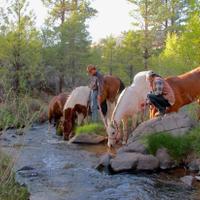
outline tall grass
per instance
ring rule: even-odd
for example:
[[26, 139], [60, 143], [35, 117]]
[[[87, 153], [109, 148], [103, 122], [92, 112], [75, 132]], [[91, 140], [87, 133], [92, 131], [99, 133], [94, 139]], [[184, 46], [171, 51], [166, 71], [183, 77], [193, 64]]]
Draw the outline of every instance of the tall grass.
[[13, 161], [5, 155], [0, 151], [0, 199], [3, 200], [28, 200], [29, 198], [29, 194], [26, 188], [21, 186], [17, 183], [16, 182], [14, 176], [15, 178], [15, 174], [12, 171], [12, 169]]
[[[39, 121], [42, 113], [46, 113], [46, 106], [41, 100], [35, 99], [27, 95], [23, 95], [16, 97], [11, 91], [4, 95], [3, 101], [0, 105], [0, 130], [4, 130], [0, 134], [4, 132], [8, 128], [17, 128], [21, 132], [25, 132], [31, 126], [33, 122]], [[27, 190], [25, 187], [21, 187], [18, 183], [15, 182], [15, 176], [14, 172], [13, 167], [18, 158], [18, 154], [13, 158], [9, 158], [2, 153], [0, 148], [0, 200], [29, 200], [29, 195]], [[23, 144], [22, 146], [21, 148], [23, 148]]]
[[171, 156], [175, 159], [179, 161], [185, 157], [188, 153], [192, 152], [200, 156], [200, 127], [199, 127], [192, 129], [188, 134], [181, 136], [174, 136], [168, 133], [158, 133], [149, 135], [145, 137], [145, 144], [149, 153], [153, 154], [155, 155], [157, 150], [160, 148], [166, 148]]
[[27, 127], [28, 126], [33, 122], [38, 120], [41, 114], [41, 113], [46, 112], [46, 106], [42, 102], [37, 99], [34, 99], [29, 96], [24, 95], [24, 96], [19, 97], [15, 98], [13, 94], [8, 94], [3, 103], [0, 104], [0, 129], [15, 128]]

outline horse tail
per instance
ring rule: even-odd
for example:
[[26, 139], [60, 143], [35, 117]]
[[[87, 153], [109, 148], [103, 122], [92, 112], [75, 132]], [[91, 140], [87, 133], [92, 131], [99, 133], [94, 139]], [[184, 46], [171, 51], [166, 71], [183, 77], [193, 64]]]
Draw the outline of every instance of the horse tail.
[[125, 88], [125, 86], [121, 79], [119, 79], [120, 83], [119, 93], [121, 93]]

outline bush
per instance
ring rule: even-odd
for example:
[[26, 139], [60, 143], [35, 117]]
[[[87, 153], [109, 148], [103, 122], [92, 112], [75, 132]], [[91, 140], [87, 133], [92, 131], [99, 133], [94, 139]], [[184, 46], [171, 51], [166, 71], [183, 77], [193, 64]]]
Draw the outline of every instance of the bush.
[[29, 198], [29, 194], [26, 188], [25, 187], [21, 187], [18, 183], [16, 183], [14, 178], [15, 174], [12, 171], [12, 160], [0, 152], [0, 199], [5, 200], [28, 200]]
[[24, 96], [15, 98], [10, 95], [9, 95], [4, 102], [0, 106], [1, 107], [0, 112], [0, 129], [4, 129], [12, 127], [16, 128], [20, 128], [25, 126], [29, 126], [33, 121], [37, 121], [42, 111], [43, 113], [45, 108], [45, 107], [39, 100], [35, 99], [32, 98], [28, 96]]
[[75, 134], [80, 134], [89, 133], [93, 134], [91, 133], [99, 134], [101, 135], [105, 133], [105, 129], [103, 125], [99, 123], [92, 123], [90, 124], [86, 124], [82, 126], [76, 128], [75, 132], [77, 133]]
[[200, 127], [199, 127], [192, 129], [188, 134], [181, 136], [174, 136], [168, 133], [158, 133], [149, 135], [144, 137], [145, 144], [147, 147], [147, 149], [150, 153], [155, 155], [157, 150], [160, 148], [166, 148], [171, 156], [175, 159], [179, 161], [185, 157], [189, 152], [193, 152], [198, 155], [200, 155]]
[[180, 136], [176, 137], [171, 135], [167, 133], [158, 133], [154, 134], [147, 136], [146, 140], [147, 148], [150, 153], [155, 155], [157, 150], [160, 148], [164, 148], [168, 149], [169, 154], [175, 159], [178, 160], [182, 159], [191, 149], [190, 146], [190, 142], [187, 137], [188, 136]]

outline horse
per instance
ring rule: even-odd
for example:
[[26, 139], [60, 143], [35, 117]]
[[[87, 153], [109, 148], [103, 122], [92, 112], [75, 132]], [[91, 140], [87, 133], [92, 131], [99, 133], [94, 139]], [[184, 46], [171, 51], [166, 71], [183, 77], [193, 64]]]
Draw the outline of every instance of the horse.
[[50, 102], [48, 108], [48, 118], [49, 124], [52, 124], [53, 121], [53, 126], [57, 129], [60, 122], [60, 120], [63, 115], [63, 111], [64, 105], [68, 97], [68, 94], [66, 93], [61, 93], [58, 95], [53, 97]]
[[[200, 67], [198, 67], [194, 69], [181, 75], [169, 77], [165, 78], [165, 79], [171, 87], [173, 89], [175, 97], [175, 104], [167, 108], [166, 113], [177, 112], [178, 112], [179, 109], [185, 105], [189, 104], [196, 101], [200, 106]], [[153, 108], [150, 112], [150, 118], [152, 118], [156, 116], [157, 109], [154, 107]]]
[[63, 124], [63, 132], [64, 140], [67, 140], [73, 136], [73, 130], [75, 126], [75, 120], [77, 119], [78, 122], [76, 123], [79, 125], [85, 120], [87, 115], [88, 115], [89, 100], [91, 89], [87, 86], [82, 86], [75, 88], [71, 93], [64, 106], [63, 113], [63, 117], [64, 115], [62, 126]]
[[[112, 113], [116, 104], [118, 98], [120, 94], [123, 90], [125, 87], [122, 81], [116, 76], [109, 75], [105, 75], [103, 79], [103, 85], [101, 95], [101, 104], [106, 101], [107, 106], [107, 110], [106, 117], [107, 121], [111, 119]], [[103, 125], [107, 126], [107, 122]]]
[[111, 121], [110, 121], [106, 130], [108, 135], [108, 147], [114, 146], [116, 142], [119, 138], [121, 134], [119, 128], [122, 121], [123, 127], [123, 135], [122, 144], [126, 144], [128, 137], [128, 120], [131, 116], [132, 120], [132, 126], [134, 127], [137, 125], [135, 124], [136, 120], [135, 119], [138, 113], [143, 113], [145, 108], [144, 107], [146, 100], [147, 95], [150, 90], [150, 84], [148, 84], [146, 77], [149, 71], [144, 71], [137, 73], [134, 77], [133, 82], [130, 86], [124, 89], [120, 95], [117, 101], [117, 103], [112, 114]]

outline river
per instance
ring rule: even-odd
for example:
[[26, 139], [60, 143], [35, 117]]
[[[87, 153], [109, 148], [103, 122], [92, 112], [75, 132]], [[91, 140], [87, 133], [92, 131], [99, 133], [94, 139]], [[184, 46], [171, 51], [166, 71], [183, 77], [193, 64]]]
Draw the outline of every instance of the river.
[[146, 174], [148, 173], [136, 174], [124, 173], [112, 175], [106, 172], [98, 172], [95, 168], [101, 155], [107, 151], [106, 145], [84, 145], [68, 144], [60, 137], [55, 135], [55, 130], [52, 129], [50, 133], [48, 131], [48, 124], [43, 124], [39, 125], [35, 124], [23, 135], [15, 135], [16, 130], [8, 130], [0, 136], [0, 147], [6, 152], [11, 155], [15, 160], [14, 168], [16, 172], [17, 181], [23, 185], [26, 185], [31, 195], [30, 199], [33, 200], [179, 200], [200, 199], [200, 189], [196, 188], [191, 188], [181, 183], [179, 173], [167, 173], [161, 172], [157, 174]]

